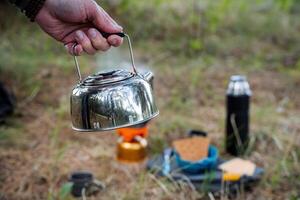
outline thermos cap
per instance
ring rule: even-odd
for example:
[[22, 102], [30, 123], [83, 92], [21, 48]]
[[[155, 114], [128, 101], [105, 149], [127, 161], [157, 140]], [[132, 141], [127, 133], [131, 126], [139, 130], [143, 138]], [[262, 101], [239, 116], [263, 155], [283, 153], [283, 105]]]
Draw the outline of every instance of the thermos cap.
[[244, 95], [251, 96], [252, 94], [251, 90], [250, 89], [249, 84], [248, 84], [246, 76], [238, 75], [235, 75], [231, 76], [227, 91], [227, 95], [238, 96]]
[[230, 77], [230, 81], [233, 82], [242, 81], [240, 82], [244, 81], [247, 81], [247, 78], [245, 76], [241, 75], [234, 75]]

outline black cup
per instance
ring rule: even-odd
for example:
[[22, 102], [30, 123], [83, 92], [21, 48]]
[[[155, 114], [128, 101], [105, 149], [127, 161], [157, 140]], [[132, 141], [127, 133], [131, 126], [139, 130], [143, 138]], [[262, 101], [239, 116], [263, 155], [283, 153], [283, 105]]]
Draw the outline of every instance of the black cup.
[[82, 191], [85, 187], [86, 188], [93, 183], [94, 178], [92, 173], [83, 171], [79, 171], [71, 174], [69, 181], [73, 183], [72, 190], [71, 189], [71, 194], [75, 197], [82, 197]]
[[193, 130], [189, 130], [187, 134], [188, 134], [189, 137], [198, 136], [207, 137], [207, 132], [199, 130], [195, 130], [191, 129]]

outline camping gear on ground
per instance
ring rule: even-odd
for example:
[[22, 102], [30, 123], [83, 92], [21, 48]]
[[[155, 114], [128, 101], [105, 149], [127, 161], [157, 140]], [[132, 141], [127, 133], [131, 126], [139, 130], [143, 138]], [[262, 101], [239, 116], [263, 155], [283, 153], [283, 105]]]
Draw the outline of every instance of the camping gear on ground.
[[124, 128], [117, 129], [117, 132], [119, 136], [123, 138], [123, 141], [128, 142], [132, 141], [133, 140], [135, 136], [140, 136], [144, 138], [146, 138], [148, 134], [148, 128], [147, 123], [142, 123], [137, 125]]
[[[163, 176], [174, 181], [178, 181], [185, 182], [190, 184], [198, 190], [206, 192], [212, 192], [216, 196], [220, 195], [224, 195], [224, 189], [227, 196], [228, 195], [235, 194], [241, 191], [241, 188], [245, 189], [249, 189], [261, 179], [264, 170], [255, 166], [255, 169], [253, 170], [253, 164], [248, 161], [243, 160], [239, 159], [238, 160], [234, 159], [227, 162], [220, 158], [215, 158], [215, 164], [211, 166], [207, 165], [206, 164], [207, 168], [203, 167], [204, 165], [195, 170], [184, 170], [183, 165], [178, 162], [178, 154], [174, 148], [166, 148], [162, 154], [155, 156], [148, 161], [147, 165], [147, 169], [153, 172], [158, 176]], [[202, 131], [192, 130], [188, 132], [188, 137], [203, 135], [207, 135], [208, 134]], [[235, 170], [231, 170], [237, 168], [246, 167], [249, 172], [252, 170], [253, 174], [247, 173], [239, 173], [242, 171]], [[218, 152], [217, 148], [214, 147], [216, 152]], [[209, 149], [213, 146], [210, 144]], [[234, 166], [235, 168], [231, 168]]]
[[210, 145], [210, 139], [206, 137], [200, 136], [192, 136], [192, 137], [180, 139], [173, 141], [172, 145], [174, 148], [174, 152], [176, 161], [178, 165], [183, 171], [195, 173], [202, 170], [207, 170], [215, 167], [217, 160], [218, 156], [218, 152], [217, 148], [212, 145]]
[[148, 161], [147, 165], [147, 169], [156, 175], [159, 176], [167, 177], [173, 181], [180, 181], [185, 182], [191, 184], [198, 190], [205, 192], [212, 192], [216, 196], [220, 194], [225, 187], [227, 195], [234, 194], [238, 193], [242, 189], [249, 190], [258, 183], [262, 176], [264, 172], [263, 168], [256, 167], [254, 172], [252, 176], [229, 173], [224, 172], [217, 168], [226, 161], [219, 158], [217, 161], [215, 168], [211, 168], [210, 170], [201, 170], [195, 173], [188, 172], [183, 170], [177, 163], [174, 150], [170, 148], [166, 148], [162, 154], [155, 156]]
[[200, 160], [207, 157], [208, 155], [208, 150], [210, 143], [210, 139], [207, 137], [197, 136], [192, 137], [174, 140], [172, 143], [172, 145], [177, 153], [180, 155], [181, 159], [193, 162]]
[[224, 163], [220, 165], [219, 166], [218, 168], [223, 171], [229, 173], [244, 175], [251, 176], [253, 175], [255, 171], [256, 165], [250, 161], [239, 158], [235, 158], [231, 160]]
[[69, 182], [70, 182], [73, 184], [71, 190], [71, 194], [75, 197], [80, 197], [91, 196], [97, 194], [97, 193], [105, 188], [105, 185], [100, 181], [95, 179], [92, 173], [87, 171], [78, 171], [72, 173], [69, 178]]
[[12, 114], [14, 110], [15, 100], [14, 96], [7, 90], [1, 82], [0, 83], [0, 123], [4, 122], [5, 118], [11, 114]]
[[120, 69], [103, 72], [99, 72], [82, 80], [76, 56], [74, 56], [75, 63], [79, 78], [79, 82], [72, 91], [71, 98], [71, 114], [73, 129], [77, 131], [103, 131], [127, 127], [146, 122], [158, 115], [159, 112], [156, 106], [151, 85], [153, 74], [150, 72], [146, 72], [142, 74], [137, 72], [134, 62], [132, 48], [129, 36], [126, 34], [118, 33], [118, 35], [127, 37], [132, 67], [132, 71], [120, 70]]
[[249, 140], [249, 112], [251, 92], [249, 85], [245, 76], [237, 75], [233, 75], [235, 76], [231, 76], [227, 91], [226, 100], [227, 100], [226, 105], [227, 112], [226, 119], [226, 151], [231, 154], [236, 156], [244, 154], [248, 146]]
[[139, 136], [137, 136], [130, 142], [126, 142], [122, 140], [122, 136], [118, 142], [117, 149], [117, 159], [122, 162], [133, 163], [144, 161], [147, 155], [147, 141], [146, 139]]
[[199, 130], [189, 130], [187, 134], [188, 134], [188, 137], [197, 136], [201, 136], [206, 137], [207, 136], [207, 132]]
[[175, 151], [174, 153], [177, 164], [182, 170], [182, 171], [187, 172], [196, 173], [199, 171], [203, 170], [207, 170], [215, 168], [217, 163], [218, 157], [218, 150], [215, 146], [211, 145], [208, 148], [208, 154], [206, 158], [203, 158], [197, 161], [190, 161], [182, 159], [179, 154]]
[[147, 142], [146, 137], [148, 133], [148, 130], [147, 123], [143, 123], [141, 124], [125, 128], [118, 129], [117, 131], [119, 135], [119, 137], [117, 145], [117, 157], [118, 161], [129, 163], [137, 163], [143, 161], [144, 161], [147, 156]]

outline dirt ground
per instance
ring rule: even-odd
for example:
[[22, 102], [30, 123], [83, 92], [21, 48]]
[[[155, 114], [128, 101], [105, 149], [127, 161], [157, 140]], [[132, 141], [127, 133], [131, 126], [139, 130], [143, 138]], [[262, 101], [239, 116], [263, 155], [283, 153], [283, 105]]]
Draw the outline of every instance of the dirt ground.
[[[91, 199], [210, 199], [206, 195], [194, 190], [187, 185], [179, 186], [164, 179], [158, 179], [150, 173], [144, 170], [144, 165], [130, 166], [118, 163], [115, 158], [115, 148], [117, 136], [114, 132], [92, 134], [88, 133], [81, 134], [75, 132], [71, 129], [69, 112], [69, 95], [72, 87], [76, 81], [76, 76], [60, 72], [57, 68], [49, 66], [40, 70], [35, 78], [41, 80], [41, 87], [30, 96], [24, 96], [17, 85], [12, 84], [18, 100], [18, 107], [14, 116], [0, 130], [7, 138], [0, 140], [0, 200], [59, 199], [59, 188], [68, 180], [68, 175], [75, 170], [91, 170], [97, 178], [106, 184], [106, 189]], [[245, 193], [243, 199], [295, 199], [300, 198], [300, 169], [299, 165], [300, 155], [300, 78], [270, 70], [254, 70], [247, 73], [253, 93], [251, 112], [251, 134], [253, 143], [251, 154], [246, 157], [265, 169], [265, 174], [261, 183], [250, 192]], [[155, 90], [161, 115], [150, 124], [150, 156], [160, 151], [174, 139], [183, 136], [188, 129], [195, 128], [207, 131], [213, 142], [219, 149], [222, 157], [228, 158], [223, 149], [225, 105], [224, 104], [227, 81], [231, 74], [239, 72], [233, 68], [217, 66], [200, 70], [194, 67], [179, 68], [168, 66], [161, 69], [156, 67]]]

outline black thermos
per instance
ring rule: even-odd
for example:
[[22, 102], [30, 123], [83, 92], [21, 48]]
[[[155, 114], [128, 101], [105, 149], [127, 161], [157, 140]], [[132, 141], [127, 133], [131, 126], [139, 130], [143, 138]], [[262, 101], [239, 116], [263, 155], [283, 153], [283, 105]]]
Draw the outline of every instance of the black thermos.
[[230, 82], [228, 86], [226, 97], [226, 142], [225, 147], [226, 145], [226, 151], [230, 154], [236, 156], [244, 154], [247, 149], [249, 142], [249, 114], [251, 91], [249, 85], [245, 76], [235, 75], [231, 77]]

